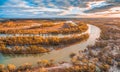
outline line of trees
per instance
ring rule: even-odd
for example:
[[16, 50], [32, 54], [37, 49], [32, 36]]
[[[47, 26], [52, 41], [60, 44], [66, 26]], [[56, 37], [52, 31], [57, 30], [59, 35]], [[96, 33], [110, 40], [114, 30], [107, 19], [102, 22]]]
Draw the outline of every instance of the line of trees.
[[0, 23], [0, 27], [10, 27], [8, 28], [21, 27], [35, 25], [35, 23], [38, 24], [42, 24], [42, 27], [49, 27], [55, 25], [53, 21], [47, 21], [41, 20], [37, 21], [33, 20], [29, 20], [19, 21], [14, 21], [10, 20], [8, 21], [2, 22]]
[[[78, 36], [74, 36], [61, 38], [55, 37], [50, 37], [46, 38], [37, 36], [31, 37], [13, 37], [1, 38], [0, 41], [1, 41], [0, 44], [0, 52], [6, 54], [35, 54], [48, 52], [50, 51], [46, 48], [44, 48], [37, 45], [41, 45], [44, 46], [42, 45], [49, 46], [58, 46], [62, 45], [67, 46], [71, 44], [78, 43], [76, 42], [81, 42], [88, 39], [89, 35], [90, 34], [83, 34], [85, 35]], [[9, 48], [5, 46], [14, 46]], [[25, 46], [28, 45], [28, 47]]]
[[8, 48], [4, 45], [2, 44], [0, 47], [0, 52], [4, 54], [36, 54], [48, 52], [50, 51], [46, 48], [40, 47], [42, 46], [31, 45], [26, 47], [24, 46], [15, 46]]
[[[4, 29], [0, 30], [0, 33], [5, 34], [42, 34], [46, 33], [55, 34], [60, 34], [58, 33], [62, 34], [66, 34], [75, 33], [80, 33], [85, 32], [88, 28], [87, 24], [79, 23], [78, 26], [67, 28], [62, 28], [57, 30], [53, 30], [51, 31], [47, 30], [47, 31], [43, 29], [44, 30], [41, 30], [37, 29], [41, 27], [40, 26], [36, 26], [28, 29], [15, 29], [17, 30], [11, 29], [7, 29], [9, 30]], [[48, 24], [50, 23], [46, 24], [42, 24], [42, 27], [50, 27], [55, 25], [53, 24]], [[4, 28], [4, 27], [3, 26], [3, 28]]]
[[69, 44], [77, 42], [80, 42], [84, 40], [87, 40], [89, 36], [89, 34], [85, 34], [80, 36], [76, 35], [73, 35], [75, 36], [61, 38], [55, 37], [50, 37], [46, 38], [38, 36], [28, 37], [20, 36], [22, 37], [18, 36], [20, 37], [8, 37], [4, 38], [4, 37], [0, 39], [1, 43], [4, 43], [6, 45], [59, 45], [64, 44], [62, 45]]
[[6, 66], [2, 64], [0, 64], [0, 72], [33, 72], [34, 70], [39, 69], [39, 72], [47, 72], [47, 68], [46, 70], [45, 67], [50, 67], [54, 66], [54, 60], [53, 59], [49, 60], [44, 60], [46, 59], [42, 60], [39, 60], [35, 63], [39, 66], [35, 67], [30, 63], [26, 63], [22, 64], [18, 67], [17, 67], [13, 64], [9, 64]]

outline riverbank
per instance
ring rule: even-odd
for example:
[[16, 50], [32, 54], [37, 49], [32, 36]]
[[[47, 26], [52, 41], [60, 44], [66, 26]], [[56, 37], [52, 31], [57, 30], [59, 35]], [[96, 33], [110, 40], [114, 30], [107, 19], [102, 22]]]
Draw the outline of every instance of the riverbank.
[[[3, 32], [0, 35], [0, 52], [4, 54], [34, 54], [50, 52], [51, 51], [49, 47], [51, 47], [55, 46], [60, 48], [51, 48], [54, 49], [61, 49], [61, 47], [65, 47], [70, 45], [73, 44], [87, 40], [89, 36], [89, 34], [87, 33], [89, 29], [89, 25], [79, 22], [76, 23], [76, 22], [69, 21], [53, 22], [49, 20], [40, 20], [42, 21], [36, 20], [22, 20], [25, 22], [21, 22], [18, 20], [14, 20], [16, 21], [9, 21], [1, 22], [0, 27], [0, 31], [5, 31], [8, 34], [6, 34]], [[53, 33], [55, 28], [58, 34], [52, 34], [47, 32], [47, 34], [42, 34], [41, 32], [45, 30], [46, 28], [48, 32], [49, 31], [52, 30]], [[32, 31], [32, 34], [22, 32], [22, 35], [21, 32], [20, 34], [21, 30], [26, 30], [30, 31], [31, 29], [34, 30], [34, 32]], [[33, 33], [37, 31], [35, 30], [37, 29], [41, 29], [40, 33], [39, 31], [40, 34], [35, 34]], [[13, 32], [9, 34], [9, 31], [15, 31], [17, 32]], [[71, 33], [72, 31], [72, 35]], [[65, 34], [62, 34], [63, 33]]]
[[100, 40], [99, 38], [98, 43], [96, 43], [95, 47], [93, 45], [92, 49], [94, 47], [95, 48], [103, 48], [99, 51], [103, 51], [100, 53], [103, 53], [101, 59], [104, 63], [106, 59], [106, 64], [108, 64], [110, 66], [109, 71], [110, 72], [119, 72], [120, 70], [119, 66], [120, 58], [120, 25], [119, 27], [120, 22], [118, 18], [117, 20], [115, 19], [112, 20], [110, 21], [111, 20], [107, 21], [107, 19], [104, 23], [104, 20], [102, 24], [98, 23], [97, 24], [93, 23], [95, 25], [99, 27], [100, 29], [101, 27], [102, 32], [101, 33]]
[[14, 65], [18, 66], [27, 62], [29, 63], [33, 63], [31, 64], [36, 65], [37, 60], [42, 59], [51, 60], [49, 59], [54, 59], [55, 61], [55, 63], [63, 61], [67, 61], [70, 62], [70, 60], [69, 55], [74, 52], [76, 52], [76, 53], [80, 50], [82, 50], [86, 48], [88, 44], [89, 45], [94, 45], [95, 42], [98, 37], [99, 39], [100, 33], [100, 29], [95, 26], [91, 25], [90, 24], [89, 33], [90, 33], [89, 36], [88, 40], [83, 42], [79, 44], [77, 44], [70, 46], [64, 48], [59, 50], [55, 50], [49, 53], [41, 54], [43, 55], [31, 56], [19, 56], [15, 57], [17, 56], [13, 57], [15, 56], [10, 57], [6, 57], [1, 55], [1, 57], [0, 55], [1, 59], [0, 63], [3, 64], [7, 65], [8, 64], [16, 64]]

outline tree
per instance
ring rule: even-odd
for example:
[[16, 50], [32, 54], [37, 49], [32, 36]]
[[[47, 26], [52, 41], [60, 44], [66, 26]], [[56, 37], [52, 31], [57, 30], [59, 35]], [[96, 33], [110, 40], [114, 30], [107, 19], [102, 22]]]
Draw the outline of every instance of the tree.
[[5, 66], [2, 64], [0, 64], [0, 72], [4, 72]]
[[14, 72], [14, 71], [16, 68], [17, 67], [13, 64], [9, 64], [8, 63], [7, 68], [10, 72]]
[[46, 68], [45, 70], [45, 67], [40, 67], [39, 70], [39, 72], [48, 72]]
[[43, 67], [45, 67], [49, 65], [51, 63], [47, 60], [38, 60], [38, 63], [37, 61], [38, 66]]
[[19, 71], [23, 71], [30, 70], [32, 68], [32, 64], [30, 63], [26, 63], [22, 64], [21, 67], [20, 65], [18, 69]]

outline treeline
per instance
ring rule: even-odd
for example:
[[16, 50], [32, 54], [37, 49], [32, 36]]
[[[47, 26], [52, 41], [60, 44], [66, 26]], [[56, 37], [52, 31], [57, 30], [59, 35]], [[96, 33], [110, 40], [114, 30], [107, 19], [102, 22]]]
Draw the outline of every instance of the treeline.
[[[1, 38], [0, 41], [0, 52], [4, 54], [35, 54], [48, 52], [50, 51], [49, 48], [44, 48], [39, 46], [39, 45], [44, 46], [44, 45], [47, 46], [58, 46], [62, 45], [67, 46], [71, 44], [78, 43], [76, 42], [81, 42], [88, 39], [89, 35], [90, 34], [83, 34], [85, 35], [78, 36], [74, 36], [61, 38], [55, 37], [50, 37], [46, 38], [37, 36], [31, 37], [13, 37]], [[8, 46], [11, 48], [6, 47]]]
[[84, 32], [88, 30], [88, 28], [87, 24], [83, 24], [83, 25], [78, 26], [80, 25], [74, 27], [66, 28], [64, 28], [60, 30], [50, 31], [51, 34], [60, 34], [58, 33], [63, 34], [67, 34], [80, 33]]
[[47, 23], [49, 24], [42, 24], [38, 26], [34, 26], [26, 29], [37, 29], [42, 28], [55, 26], [55, 24], [51, 23]]
[[80, 42], [84, 40], [87, 40], [89, 36], [89, 34], [85, 34], [83, 35], [79, 35], [81, 36], [73, 35], [75, 36], [61, 38], [55, 37], [50, 37], [46, 38], [38, 36], [28, 37], [20, 36], [22, 37], [18, 36], [20, 37], [8, 37], [4, 38], [4, 37], [0, 39], [1, 43], [4, 43], [6, 45], [59, 45], [64, 44], [62, 45], [69, 44], [77, 42]]
[[[67, 34], [76, 33], [80, 33], [85, 32], [88, 28], [87, 24], [78, 24], [78, 26], [67, 28], [62, 28], [57, 30], [53, 30], [51, 31], [47, 30], [47, 31], [43, 29], [44, 30], [41, 30], [37, 29], [39, 30], [35, 29], [40, 27], [38, 26], [32, 28], [26, 29], [15, 29], [17, 30], [12, 29], [4, 30], [0, 30], [0, 33], [5, 34], [42, 34], [46, 33], [55, 34]], [[43, 23], [42, 27], [49, 26], [51, 26], [51, 24], [48, 24], [44, 25]]]
[[1, 22], [0, 27], [10, 27], [8, 28], [21, 27], [35, 25], [35, 23], [38, 24], [42, 24], [44, 28], [45, 27], [48, 27], [54, 25], [52, 24], [56, 25], [51, 21], [46, 21], [42, 20], [36, 21], [38, 20], [30, 20], [16, 21], [11, 21], [13, 20], [9, 21]]
[[39, 60], [36, 62], [37, 66], [38, 67], [33, 66], [31, 63], [27, 63], [21, 64], [18, 68], [17, 66], [13, 64], [9, 64], [5, 66], [6, 65], [0, 64], [0, 72], [35, 72], [33, 71], [37, 72], [36, 71], [37, 68], [39, 72], [47, 72], [47, 68], [46, 70], [45, 67], [51, 67], [55, 65], [54, 62], [54, 60], [52, 59], [50, 60]]
[[17, 27], [28, 26], [32, 25], [32, 22], [22, 21], [23, 22], [17, 21], [19, 22], [15, 21], [5, 21], [7, 22], [2, 22], [0, 26], [1, 27], [7, 27], [12, 28]]
[[9, 48], [7, 47], [3, 44], [1, 44], [0, 47], [0, 52], [4, 54], [37, 54], [42, 53], [49, 52], [49, 50], [40, 46], [32, 45], [24, 47], [26, 46], [14, 46]]

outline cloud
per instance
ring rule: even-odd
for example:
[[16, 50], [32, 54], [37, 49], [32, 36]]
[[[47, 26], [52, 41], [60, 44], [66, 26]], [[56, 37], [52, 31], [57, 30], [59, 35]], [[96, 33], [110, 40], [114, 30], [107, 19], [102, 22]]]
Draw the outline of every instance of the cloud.
[[105, 1], [97, 1], [93, 2], [90, 2], [88, 3], [89, 9], [83, 12], [89, 13], [102, 11], [109, 9], [112, 5], [108, 3]]
[[105, 0], [101, 1], [97, 1], [89, 2], [88, 4], [90, 7], [91, 8], [85, 11], [87, 13], [100, 12], [109, 10], [111, 8], [115, 7], [120, 6], [120, 0]]
[[112, 3], [116, 3], [120, 2], [120, 0], [105, 0], [108, 2]]
[[74, 7], [69, 7], [68, 10], [63, 11], [60, 15], [73, 15], [77, 14], [75, 15], [82, 14], [82, 15], [86, 13], [82, 12], [87, 9], [86, 8]]
[[119, 8], [116, 7], [120, 6], [120, 0], [63, 0], [65, 1], [61, 0], [1, 0], [0, 3], [0, 15], [1, 19], [3, 16], [4, 18], [7, 17], [29, 17], [27, 18], [32, 17], [51, 17], [55, 16], [53, 17], [69, 16], [74, 17], [81, 16], [85, 16], [96, 15], [101, 16], [99, 15], [103, 16], [104, 14], [109, 16], [111, 14], [118, 14], [119, 12]]
[[9, 0], [5, 3], [3, 3], [5, 4], [0, 6], [1, 7], [7, 7], [11, 8], [12, 7], [25, 8], [29, 8], [30, 6], [26, 4], [28, 3], [22, 0]]

